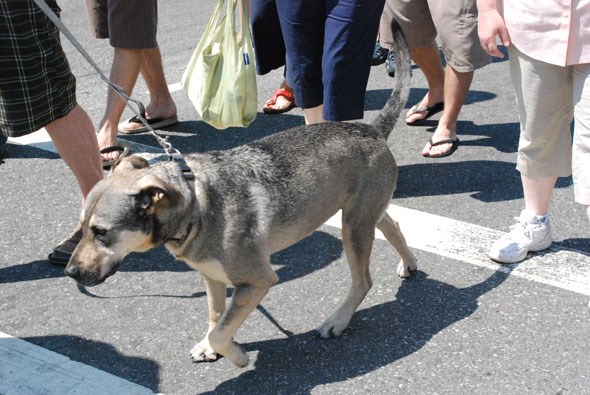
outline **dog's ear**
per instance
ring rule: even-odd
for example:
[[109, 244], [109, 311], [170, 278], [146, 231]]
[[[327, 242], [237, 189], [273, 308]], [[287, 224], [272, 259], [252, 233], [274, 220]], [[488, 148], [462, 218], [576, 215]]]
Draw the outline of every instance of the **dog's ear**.
[[134, 186], [139, 192], [136, 196], [135, 202], [136, 208], [141, 214], [148, 215], [152, 214], [159, 208], [164, 208], [177, 201], [177, 195], [180, 193], [173, 187], [157, 177], [151, 174], [147, 174], [140, 179]]
[[135, 155], [130, 155], [132, 156], [121, 158], [123, 159], [117, 159], [112, 166], [109, 175], [114, 174], [112, 173], [128, 170], [133, 170], [145, 168], [149, 167], [149, 164], [147, 160], [139, 156]]

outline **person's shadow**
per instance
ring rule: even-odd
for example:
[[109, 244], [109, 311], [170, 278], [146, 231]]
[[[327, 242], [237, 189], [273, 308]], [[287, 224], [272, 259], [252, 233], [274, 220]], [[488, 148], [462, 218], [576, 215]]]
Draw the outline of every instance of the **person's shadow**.
[[243, 345], [247, 351], [258, 351], [253, 370], [247, 371], [235, 378], [222, 383], [209, 393], [214, 394], [283, 393], [288, 394], [310, 394], [315, 387], [358, 377], [395, 362], [419, 350], [438, 333], [449, 326], [471, 315], [477, 310], [479, 297], [497, 287], [508, 277], [509, 273], [495, 272], [483, 282], [466, 288], [458, 288], [442, 282], [429, 279], [427, 273], [419, 272], [413, 278], [402, 281], [394, 301], [373, 306], [357, 312], [351, 322], [350, 326], [340, 339], [320, 340], [312, 331], [280, 339], [266, 340]]

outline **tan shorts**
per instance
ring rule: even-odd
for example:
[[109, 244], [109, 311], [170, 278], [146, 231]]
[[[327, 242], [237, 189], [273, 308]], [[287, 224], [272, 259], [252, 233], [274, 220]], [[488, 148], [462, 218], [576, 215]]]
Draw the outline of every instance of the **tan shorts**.
[[157, 0], [86, 0], [86, 6], [92, 31], [97, 38], [109, 38], [110, 45], [117, 48], [138, 49], [148, 49], [157, 47], [156, 35], [157, 29]]
[[477, 31], [477, 17], [476, 0], [386, 0], [380, 24], [380, 43], [385, 47], [391, 49], [393, 45], [393, 39], [391, 31], [391, 23], [394, 18], [400, 25], [407, 39], [409, 48], [423, 48], [437, 45], [435, 40], [437, 36], [447, 63], [455, 70], [461, 72], [470, 72], [489, 64], [491, 59], [481, 47]]
[[[564, 67], [553, 65], [533, 59], [525, 55], [512, 45], [510, 49], [510, 72], [515, 91], [521, 127], [517, 161], [517, 169], [526, 177], [567, 177], [573, 173], [575, 196], [576, 202], [590, 206], [590, 64], [586, 64]], [[571, 122], [575, 118], [572, 147]]]

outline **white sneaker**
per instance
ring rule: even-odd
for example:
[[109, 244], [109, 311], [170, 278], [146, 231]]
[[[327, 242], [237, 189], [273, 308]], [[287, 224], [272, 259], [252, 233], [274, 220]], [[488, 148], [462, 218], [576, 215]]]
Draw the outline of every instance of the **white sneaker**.
[[526, 210], [521, 211], [520, 217], [514, 218], [518, 223], [511, 227], [511, 231], [503, 236], [493, 244], [489, 252], [489, 257], [494, 260], [503, 263], [514, 263], [519, 262], [525, 259], [529, 251], [540, 251], [549, 248], [552, 242], [549, 215], [543, 216], [538, 216]]

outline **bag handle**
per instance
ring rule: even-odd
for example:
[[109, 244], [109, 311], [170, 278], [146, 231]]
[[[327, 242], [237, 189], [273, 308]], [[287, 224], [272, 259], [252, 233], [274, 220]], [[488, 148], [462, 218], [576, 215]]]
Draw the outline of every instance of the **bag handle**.
[[[250, 35], [250, 30], [249, 13], [244, 3], [249, 0], [243, 0], [239, 2], [241, 4], [240, 9], [241, 20], [240, 29], [238, 33], [236, 30], [236, 21], [235, 14], [237, 8], [238, 0], [228, 0], [226, 13], [225, 17], [229, 19], [227, 24], [226, 22], [226, 37], [230, 37], [229, 34], [237, 34], [237, 32], [241, 42], [243, 39], [244, 35]], [[222, 2], [224, 0], [219, 0]]]

